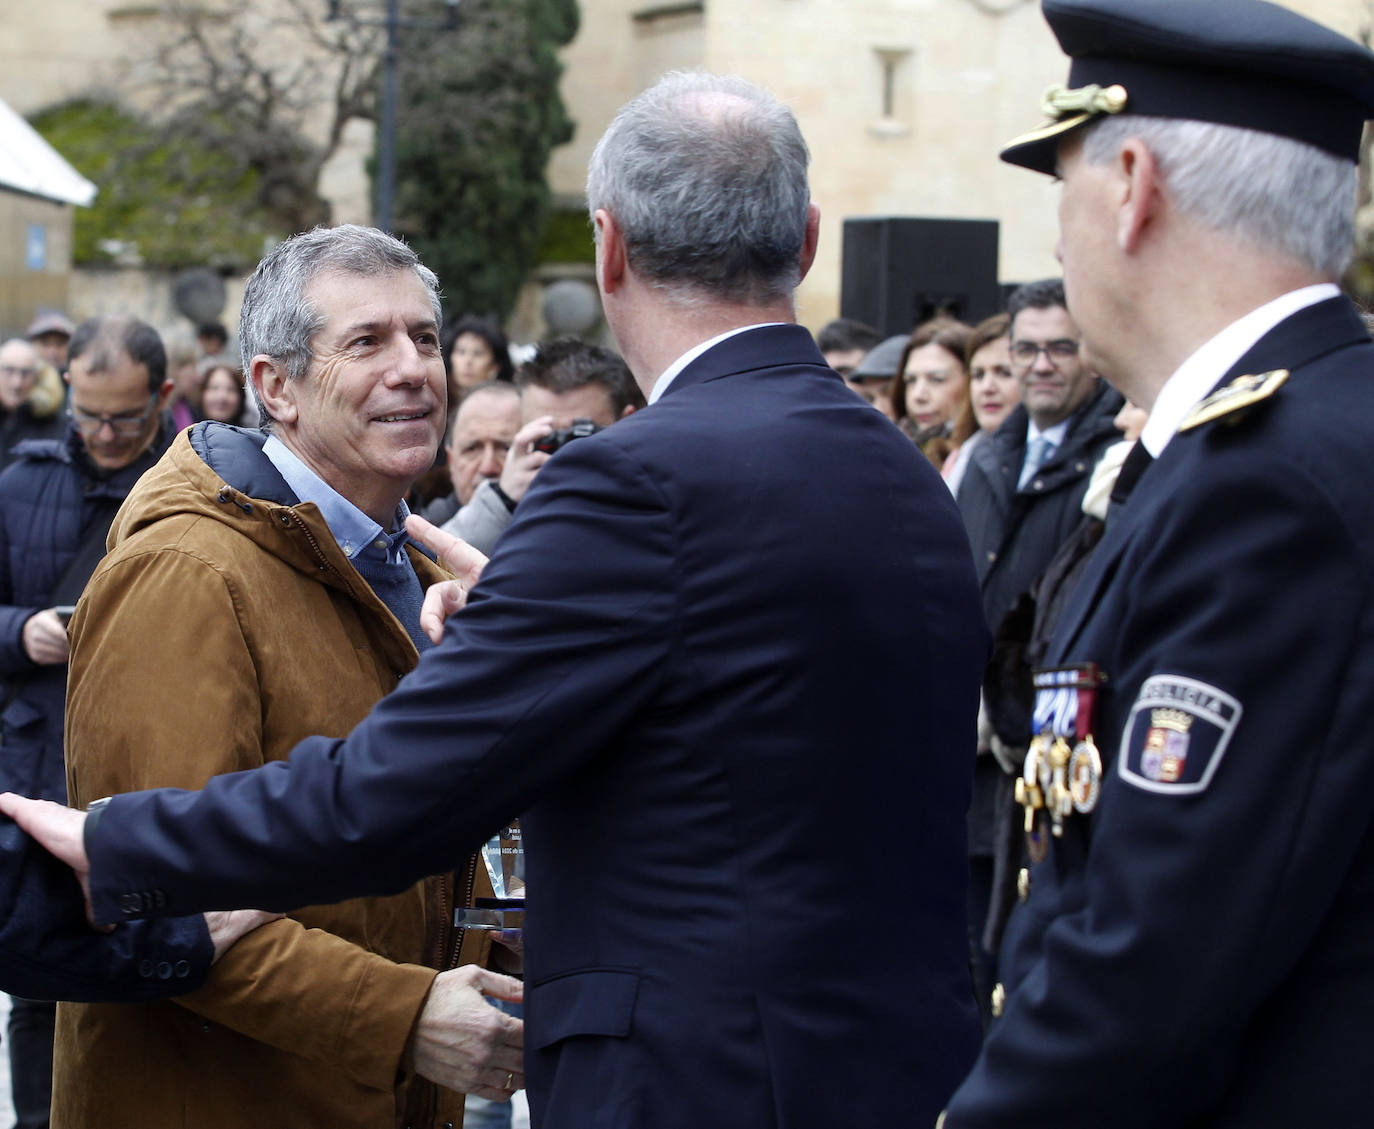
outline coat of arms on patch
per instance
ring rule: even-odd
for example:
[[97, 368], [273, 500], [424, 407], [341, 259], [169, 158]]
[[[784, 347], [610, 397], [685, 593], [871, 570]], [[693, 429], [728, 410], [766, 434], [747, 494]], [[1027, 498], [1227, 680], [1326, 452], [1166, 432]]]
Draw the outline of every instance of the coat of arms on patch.
[[1194, 719], [1191, 714], [1178, 710], [1162, 708], [1151, 710], [1151, 726], [1146, 735], [1141, 765], [1143, 775], [1154, 782], [1175, 783], [1182, 777], [1187, 758], [1190, 728]]
[[1157, 674], [1144, 681], [1127, 718], [1117, 759], [1120, 778], [1141, 789], [1162, 794], [1187, 795], [1205, 792], [1215, 775], [1243, 713], [1241, 702], [1219, 688], [1190, 677], [1171, 674]]

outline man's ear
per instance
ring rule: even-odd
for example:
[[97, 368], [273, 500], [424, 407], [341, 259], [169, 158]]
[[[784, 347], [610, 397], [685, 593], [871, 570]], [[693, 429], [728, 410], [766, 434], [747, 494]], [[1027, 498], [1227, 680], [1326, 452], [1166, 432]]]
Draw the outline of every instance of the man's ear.
[[799, 281], [805, 278], [814, 262], [817, 251], [819, 236], [820, 211], [818, 206], [813, 202], [808, 205], [808, 213], [803, 244], [799, 260]]
[[627, 404], [620, 413], [619, 419], [623, 419], [636, 411], [636, 406], [632, 404]]
[[172, 399], [174, 393], [175, 387], [174, 381], [170, 378], [165, 378], [158, 391], [157, 410], [160, 412], [168, 408]]
[[1128, 255], [1138, 251], [1142, 237], [1158, 214], [1162, 202], [1158, 169], [1154, 156], [1143, 142], [1137, 139], [1128, 139], [1117, 153], [1115, 170], [1120, 180], [1120, 197], [1118, 202], [1117, 239], [1119, 248]]
[[288, 425], [294, 424], [298, 416], [294, 384], [288, 377], [284, 363], [264, 354], [258, 354], [250, 361], [249, 378], [267, 415], [275, 422]]
[[603, 294], [614, 292], [622, 284], [627, 267], [626, 251], [623, 235], [613, 217], [604, 209], [597, 209], [594, 215], [594, 223], [597, 235], [596, 271], [598, 284]]

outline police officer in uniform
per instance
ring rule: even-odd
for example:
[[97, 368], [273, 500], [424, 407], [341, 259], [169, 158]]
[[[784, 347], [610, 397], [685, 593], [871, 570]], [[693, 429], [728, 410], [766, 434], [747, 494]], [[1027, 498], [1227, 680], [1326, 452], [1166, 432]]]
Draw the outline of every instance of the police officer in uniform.
[[1140, 446], [1124, 470], [1107, 532], [1059, 623], [1037, 685], [1032, 740], [1019, 786], [1031, 859], [1003, 945], [1002, 1015], [944, 1117], [946, 1129], [1361, 1126], [1374, 1122], [1374, 408], [1374, 345], [1336, 283], [1350, 258], [1361, 125], [1374, 111], [1374, 54], [1318, 24], [1259, 0], [1044, 0], [1044, 12], [1072, 63], [1068, 84], [1045, 95], [1051, 123], [1011, 144], [1003, 159], [1060, 178], [1061, 248], [1069, 304], [1093, 366], [1150, 415]]

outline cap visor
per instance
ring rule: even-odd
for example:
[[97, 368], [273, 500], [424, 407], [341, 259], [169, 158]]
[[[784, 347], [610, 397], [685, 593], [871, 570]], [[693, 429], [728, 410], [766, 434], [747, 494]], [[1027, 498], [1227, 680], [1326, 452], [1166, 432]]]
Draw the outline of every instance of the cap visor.
[[1045, 125], [1011, 140], [999, 155], [1000, 159], [1008, 163], [1051, 176], [1056, 175], [1058, 146], [1061, 138], [1090, 121], [1097, 115], [1089, 113], [1080, 113]]

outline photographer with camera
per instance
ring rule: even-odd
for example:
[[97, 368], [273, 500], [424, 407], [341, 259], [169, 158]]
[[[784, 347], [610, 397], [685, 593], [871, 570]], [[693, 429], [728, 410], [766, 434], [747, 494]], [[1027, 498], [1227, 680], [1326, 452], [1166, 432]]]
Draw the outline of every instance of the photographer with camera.
[[623, 360], [611, 350], [568, 337], [541, 344], [534, 357], [517, 370], [515, 382], [520, 394], [521, 427], [512, 441], [499, 477], [481, 482], [470, 499], [441, 527], [486, 555], [490, 555], [498, 539], [510, 523], [515, 509], [545, 461], [565, 443], [595, 433], [645, 405], [643, 397]]

